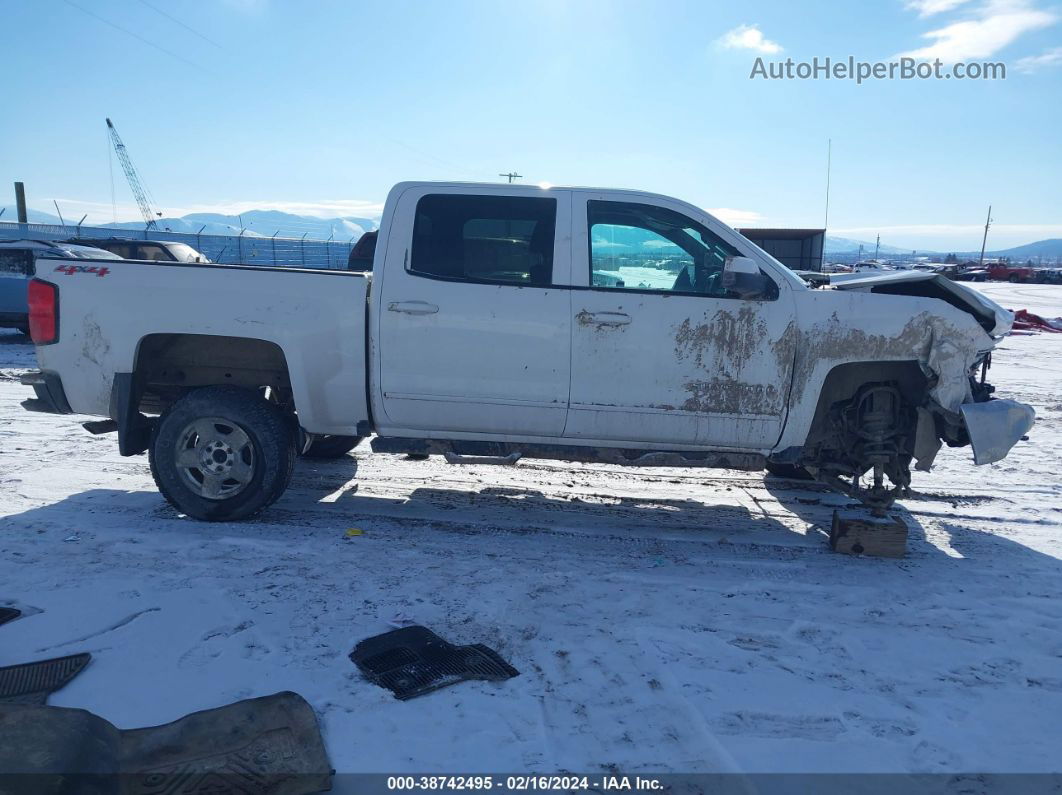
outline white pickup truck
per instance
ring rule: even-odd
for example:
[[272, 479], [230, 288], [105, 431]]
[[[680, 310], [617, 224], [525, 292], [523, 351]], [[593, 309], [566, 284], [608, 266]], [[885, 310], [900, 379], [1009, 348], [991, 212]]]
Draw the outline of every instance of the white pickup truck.
[[909, 489], [911, 462], [927, 469], [941, 444], [972, 445], [977, 464], [998, 460], [1031, 428], [1034, 412], [1022, 403], [992, 398], [985, 376], [994, 344], [1010, 330], [1011, 314], [962, 285], [931, 273], [850, 274], [817, 291], [746, 239], [698, 207], [663, 196], [623, 190], [409, 182], [393, 187], [386, 203], [370, 273], [132, 261], [108, 262], [105, 270], [74, 261], [41, 261], [29, 290], [31, 330], [41, 370], [23, 379], [37, 391], [27, 409], [107, 417], [84, 424], [93, 433], [116, 431], [122, 455], [147, 452], [159, 491], [181, 512], [206, 521], [245, 518], [273, 502], [286, 489], [297, 454], [340, 455], [371, 434], [373, 451], [514, 460], [519, 456], [638, 465], [699, 466], [809, 474], [881, 511]]

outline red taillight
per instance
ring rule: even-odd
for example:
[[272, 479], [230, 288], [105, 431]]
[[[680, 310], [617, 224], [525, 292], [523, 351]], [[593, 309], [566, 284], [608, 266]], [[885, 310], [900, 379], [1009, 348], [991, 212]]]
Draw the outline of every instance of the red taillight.
[[56, 285], [36, 279], [29, 281], [28, 290], [29, 324], [31, 340], [38, 345], [52, 344], [58, 340], [59, 322], [58, 289]]

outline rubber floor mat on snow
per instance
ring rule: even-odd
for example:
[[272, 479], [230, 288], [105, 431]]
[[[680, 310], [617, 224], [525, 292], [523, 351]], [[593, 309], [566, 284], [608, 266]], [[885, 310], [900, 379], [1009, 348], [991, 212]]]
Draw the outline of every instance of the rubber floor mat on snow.
[[458, 646], [449, 643], [423, 626], [409, 626], [360, 641], [349, 657], [370, 681], [393, 692], [397, 699], [406, 700], [462, 681], [475, 679], [493, 681], [501, 681], [517, 676], [519, 672], [488, 647], [481, 644]]
[[22, 615], [21, 611], [15, 608], [5, 607], [0, 607], [0, 625], [10, 622]]
[[199, 795], [218, 792], [227, 795], [302, 795], [330, 790], [333, 774], [313, 709], [296, 693], [284, 692], [187, 715], [166, 725], [122, 731], [104, 719], [84, 710], [44, 706], [0, 705], [0, 771], [4, 771], [4, 786], [15, 785], [13, 792], [67, 794], [90, 792], [96, 795]]
[[0, 667], [0, 703], [31, 704], [44, 704], [51, 693], [63, 687], [85, 668], [91, 658], [90, 653], [80, 653], [73, 655], [34, 662]]

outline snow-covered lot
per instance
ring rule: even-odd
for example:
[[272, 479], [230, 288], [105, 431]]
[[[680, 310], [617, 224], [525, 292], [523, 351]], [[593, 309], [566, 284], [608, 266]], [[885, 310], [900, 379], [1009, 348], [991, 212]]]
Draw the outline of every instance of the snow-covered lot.
[[[1062, 735], [1062, 335], [1012, 336], [997, 350], [990, 376], [1000, 393], [1035, 405], [1039, 423], [1004, 463], [974, 468], [967, 449], [942, 451], [935, 472], [915, 476], [916, 497], [901, 506], [912, 533], [906, 560], [858, 559], [829, 553], [825, 534], [833, 509], [849, 501], [814, 487], [743, 473], [526, 462], [512, 468], [446, 465], [362, 452], [338, 463], [301, 462], [287, 495], [256, 521], [208, 525], [180, 518], [156, 492], [144, 457], [121, 458], [113, 436], [91, 437], [74, 418], [25, 413], [17, 375], [36, 364], [25, 338], [0, 332], [0, 601], [36, 614], [0, 628], [0, 665], [90, 650], [94, 662], [49, 703], [87, 708], [124, 728], [164, 723], [192, 711], [289, 688], [305, 696], [319, 713], [333, 765], [338, 771], [678, 771], [1061, 771]], [[406, 702], [362, 680], [347, 655], [358, 640], [387, 630], [399, 615], [427, 625], [454, 643], [489, 643], [522, 672], [504, 684], [466, 683]], [[1062, 316], [1062, 286], [988, 285], [983, 290], [1010, 308]]]

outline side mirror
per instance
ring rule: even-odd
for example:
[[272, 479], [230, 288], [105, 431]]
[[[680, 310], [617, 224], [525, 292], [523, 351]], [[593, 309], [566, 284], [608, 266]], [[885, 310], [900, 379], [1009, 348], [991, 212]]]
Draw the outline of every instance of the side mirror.
[[759, 266], [753, 259], [742, 256], [727, 257], [722, 275], [721, 284], [724, 288], [736, 294], [743, 299], [753, 299], [764, 296], [767, 292], [768, 285], [767, 278], [761, 271]]

